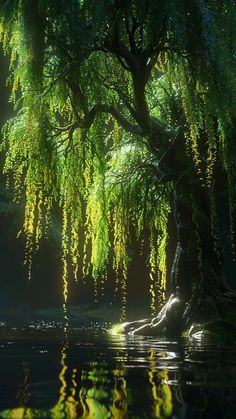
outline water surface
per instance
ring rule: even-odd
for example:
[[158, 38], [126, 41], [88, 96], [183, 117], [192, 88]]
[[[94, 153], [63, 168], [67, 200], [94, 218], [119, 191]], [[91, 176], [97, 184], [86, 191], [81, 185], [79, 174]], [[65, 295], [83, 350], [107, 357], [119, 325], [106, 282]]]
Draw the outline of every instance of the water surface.
[[0, 323], [0, 418], [98, 418], [134, 418], [236, 418], [236, 346], [209, 345], [181, 340], [177, 341], [169, 341], [162, 337], [152, 337], [113, 335], [107, 334], [108, 324], [88, 323], [78, 328], [72, 327], [66, 330], [62, 323], [50, 321], [36, 321], [16, 327], [5, 322]]

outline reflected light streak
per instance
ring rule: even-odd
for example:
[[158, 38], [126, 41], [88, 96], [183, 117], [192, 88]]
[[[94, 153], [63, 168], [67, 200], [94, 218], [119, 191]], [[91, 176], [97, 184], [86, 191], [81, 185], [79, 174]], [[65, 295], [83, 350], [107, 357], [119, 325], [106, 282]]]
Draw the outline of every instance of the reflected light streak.
[[151, 383], [153, 402], [153, 409], [155, 417], [160, 418], [167, 418], [171, 417], [173, 409], [172, 398], [172, 394], [171, 389], [168, 383], [168, 372], [163, 370], [155, 370], [157, 353], [156, 350], [151, 350], [149, 357], [150, 365], [150, 369], [148, 373], [149, 379], [150, 385]]

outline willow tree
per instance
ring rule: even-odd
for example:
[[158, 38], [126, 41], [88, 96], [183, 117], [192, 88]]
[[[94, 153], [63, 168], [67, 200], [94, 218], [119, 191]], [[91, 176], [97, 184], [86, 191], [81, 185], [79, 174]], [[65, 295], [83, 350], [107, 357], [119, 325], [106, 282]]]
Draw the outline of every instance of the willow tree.
[[[26, 262], [31, 265], [33, 252], [39, 246], [42, 235], [47, 233], [53, 208], [59, 205], [62, 212], [62, 255], [64, 269], [63, 282], [65, 302], [68, 294], [67, 283], [68, 267], [71, 263], [76, 279], [80, 265], [84, 275], [92, 274], [96, 288], [106, 275], [106, 268], [112, 260], [114, 270], [120, 282], [124, 302], [126, 298], [126, 283], [128, 260], [127, 249], [134, 234], [148, 255], [150, 275], [151, 308], [155, 312], [163, 301], [172, 295], [165, 316], [169, 330], [175, 318], [180, 329], [195, 320], [205, 320], [225, 316], [226, 308], [235, 302], [235, 297], [225, 284], [216, 200], [217, 190], [225, 188], [229, 203], [229, 219], [232, 227], [235, 204], [235, 141], [234, 137], [236, 81], [236, 6], [234, 0], [193, 0], [189, 1], [163, 0], [135, 0], [129, 1], [107, 0], [6, 0], [1, 2], [1, 40], [6, 53], [10, 55], [10, 72], [9, 81], [12, 86], [11, 100], [15, 108], [15, 116], [5, 125], [3, 146], [6, 154], [4, 170], [8, 178], [13, 178], [16, 200], [25, 199], [25, 216], [22, 231], [26, 239]], [[167, 273], [166, 249], [169, 240], [173, 240], [168, 234], [168, 221], [174, 215], [176, 225], [177, 241], [172, 269]]]

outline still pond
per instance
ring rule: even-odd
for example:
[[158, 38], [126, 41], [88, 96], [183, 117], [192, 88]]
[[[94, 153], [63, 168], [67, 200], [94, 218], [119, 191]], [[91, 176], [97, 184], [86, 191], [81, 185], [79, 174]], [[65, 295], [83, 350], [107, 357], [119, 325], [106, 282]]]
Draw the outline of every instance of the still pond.
[[202, 344], [201, 342], [192, 342], [182, 339], [178, 341], [169, 341], [162, 337], [152, 337], [113, 335], [106, 332], [110, 325], [106, 323], [87, 323], [79, 327], [71, 326], [67, 329], [61, 322], [47, 321], [32, 321], [25, 325], [15, 325], [2, 320], [0, 327], [0, 418], [56, 418], [94, 418], [98, 419], [113, 418], [119, 419], [126, 418], [136, 419], [141, 418], [193, 418], [236, 419], [236, 346]]

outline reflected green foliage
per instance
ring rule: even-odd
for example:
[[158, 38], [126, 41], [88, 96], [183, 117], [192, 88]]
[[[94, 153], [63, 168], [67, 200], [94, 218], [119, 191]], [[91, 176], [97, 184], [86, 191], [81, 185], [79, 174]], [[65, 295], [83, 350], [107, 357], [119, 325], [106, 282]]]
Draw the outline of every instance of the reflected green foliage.
[[115, 336], [105, 334], [103, 330], [94, 323], [94, 328], [85, 325], [80, 328], [72, 328], [63, 335], [63, 343], [59, 334], [59, 329], [50, 323], [37, 323], [18, 329], [18, 336], [9, 328], [3, 326], [1, 331], [3, 335], [0, 349], [2, 362], [0, 366], [2, 388], [0, 417], [21, 418], [31, 417], [66, 418], [93, 418], [102, 419], [107, 417], [121, 419], [187, 417], [225, 417], [235, 417], [236, 408], [235, 393], [236, 380], [235, 375], [235, 347], [228, 344], [213, 344], [198, 340], [181, 339], [177, 341], [161, 338], [123, 335]]
[[[57, 403], [50, 409], [46, 410], [30, 408], [30, 393], [28, 387], [29, 383], [26, 375], [23, 385], [20, 386], [25, 402], [18, 407], [0, 412], [1, 418], [20, 419], [49, 418], [55, 419], [66, 418], [74, 419], [81, 418], [87, 419], [91, 418], [102, 419], [109, 418], [120, 419], [124, 419], [128, 416], [130, 408], [136, 397], [134, 389], [127, 384], [127, 371], [122, 367], [109, 371], [104, 367], [99, 364], [90, 369], [84, 370], [77, 368], [69, 368], [67, 364], [67, 346], [63, 346], [61, 353], [61, 369], [59, 375], [60, 388]], [[168, 373], [162, 370], [158, 371], [155, 368], [155, 362], [152, 356], [156, 356], [156, 352], [151, 351], [149, 358], [150, 364], [145, 385], [148, 394], [149, 404], [145, 409], [151, 415], [148, 417], [169, 418], [172, 414], [172, 393], [170, 387], [167, 382], [168, 378]], [[139, 412], [141, 417], [146, 412]]]
[[[13, 0], [1, 2], [1, 39], [5, 52], [11, 56], [9, 82], [12, 87], [11, 100], [17, 113], [4, 127], [5, 173], [13, 177], [16, 201], [25, 196], [25, 217], [22, 231], [26, 238], [26, 262], [31, 266], [33, 252], [39, 245], [50, 224], [52, 210], [56, 205], [61, 207], [62, 226], [61, 230], [64, 273], [64, 297], [66, 303], [68, 291], [67, 280], [68, 266], [72, 263], [75, 279], [78, 275], [79, 266], [83, 266], [83, 275], [92, 274], [96, 282], [98, 276], [106, 278], [106, 265], [112, 258], [114, 270], [125, 279], [119, 281], [124, 305], [126, 298], [126, 282], [128, 259], [127, 248], [130, 244], [132, 234], [141, 241], [148, 237], [144, 243], [149, 257], [151, 305], [154, 312], [158, 301], [165, 298], [167, 272], [166, 261], [166, 250], [168, 239], [167, 226], [172, 207], [172, 192], [176, 184], [196, 182], [205, 189], [211, 204], [211, 233], [217, 243], [217, 226], [215, 196], [218, 187], [215, 183], [215, 174], [219, 167], [226, 177], [226, 186], [229, 196], [231, 219], [235, 203], [234, 185], [235, 169], [235, 148], [234, 131], [236, 80], [235, 76], [236, 62], [235, 48], [236, 8], [233, 0], [215, 1], [198, 0], [178, 3], [174, 0], [148, 1], [133, 0], [129, 2], [82, 0]], [[200, 268], [203, 262], [199, 234], [200, 211], [192, 195], [191, 211], [199, 247], [198, 257]]]

